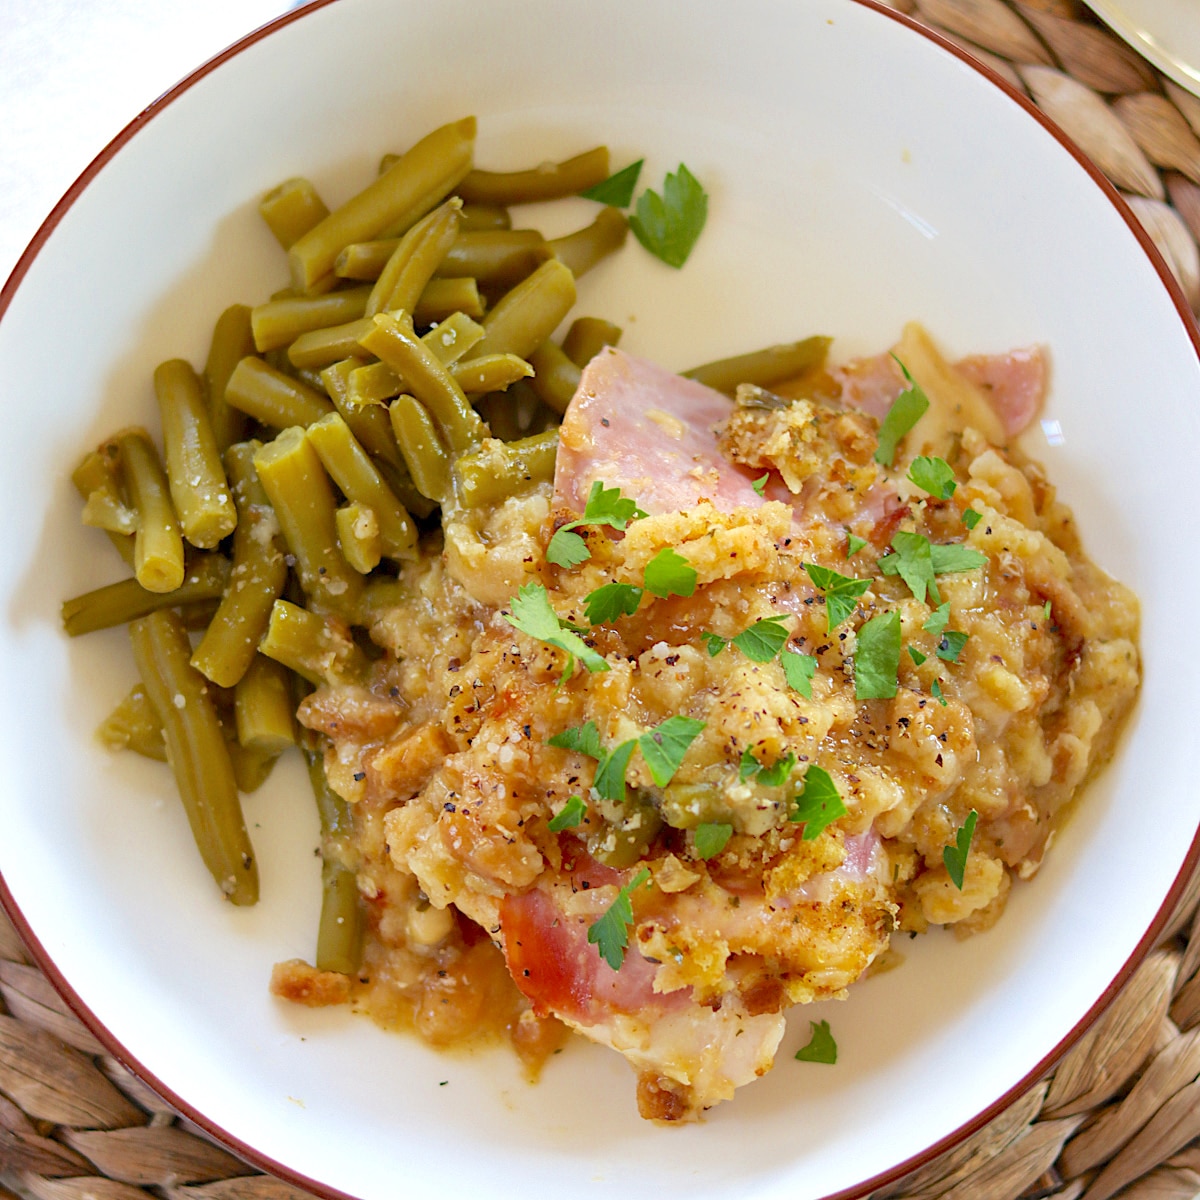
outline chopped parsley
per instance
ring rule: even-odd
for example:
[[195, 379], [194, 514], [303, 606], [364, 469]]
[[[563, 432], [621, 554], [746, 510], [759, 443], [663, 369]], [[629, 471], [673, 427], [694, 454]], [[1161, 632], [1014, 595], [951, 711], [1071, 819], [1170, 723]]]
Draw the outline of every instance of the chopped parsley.
[[1052, 604], [1048, 598], [1045, 602], [1043, 609], [1043, 619], [1048, 622], [1051, 618]]
[[744, 782], [755, 777], [762, 786], [773, 787], [781, 786], [786, 781], [797, 761], [794, 753], [790, 751], [785, 755], [769, 766], [762, 765], [749, 747], [743, 752], [739, 765], [739, 779]]
[[697, 573], [687, 559], [668, 546], [661, 550], [647, 563], [644, 573], [645, 589], [661, 599], [673, 595], [689, 597], [694, 594], [697, 584]]
[[543, 585], [531, 582], [522, 586], [510, 602], [511, 612], [503, 614], [506, 621], [521, 632], [566, 652], [569, 657], [562, 678], [567, 679], [573, 671], [575, 658], [579, 658], [589, 672], [607, 671], [609, 667], [604, 658], [589, 646], [575, 633], [565, 628], [550, 604], [548, 593]]
[[833, 1065], [837, 1062], [837, 1045], [831, 1033], [828, 1020], [818, 1022], [810, 1021], [811, 1035], [808, 1043], [796, 1052], [795, 1060]]
[[785, 648], [781, 653], [781, 661], [788, 686], [810, 700], [812, 696], [812, 682], [817, 666], [816, 656], [804, 654]]
[[942, 634], [945, 629], [949, 619], [949, 602], [945, 602], [936, 608], [922, 626], [923, 630], [936, 637]]
[[827, 630], [831, 632], [854, 612], [859, 598], [870, 588], [872, 580], [844, 576], [833, 570], [814, 563], [803, 563], [804, 568], [814, 586], [824, 593], [826, 601], [827, 619]]
[[854, 654], [855, 674], [855, 694], [857, 699], [890, 699], [896, 695], [898, 684], [898, 670], [901, 646], [901, 624], [899, 612], [894, 610], [874, 616], [858, 630], [856, 650]]
[[769, 472], [767, 472], [750, 483], [753, 489], [761, 498], [764, 494], [766, 485], [769, 479]]
[[700, 636], [708, 651], [710, 657], [715, 657], [721, 653], [728, 644], [728, 640], [716, 634], [709, 631], [702, 631]]
[[847, 559], [858, 553], [863, 547], [867, 545], [867, 539], [862, 538], [852, 533], [847, 533], [847, 546], [846, 557]]
[[550, 831], [555, 833], [581, 825], [586, 815], [586, 806], [580, 796], [574, 795], [569, 797], [565, 805], [560, 811], [549, 823], [548, 827]]
[[619, 208], [627, 208], [631, 202], [644, 160], [639, 159], [601, 182], [581, 192], [581, 197]]
[[598, 760], [604, 753], [595, 721], [588, 720], [584, 725], [569, 728], [547, 739], [547, 744], [554, 747], [576, 751]]
[[943, 847], [943, 862], [954, 886], [961, 891], [963, 886], [966, 862], [978, 818], [978, 812], [973, 808], [957, 832], [954, 846]]
[[899, 575], [919, 602], [925, 602], [927, 594], [935, 605], [940, 603], [940, 597], [936, 585], [931, 542], [923, 535], [906, 531], [898, 531], [891, 542], [893, 552], [877, 562], [884, 575]]
[[583, 525], [606, 525], [623, 532], [630, 520], [647, 516], [631, 498], [621, 496], [620, 487], [606, 488], [601, 480], [596, 480], [592, 485], [582, 517], [561, 527], [552, 537], [546, 551], [547, 562], [563, 567], [574, 567], [589, 559], [591, 555], [583, 538], [573, 530]]
[[750, 660], [757, 663], [766, 663], [777, 657], [787, 640], [788, 633], [782, 622], [788, 618], [785, 614], [766, 618], [757, 621], [732, 639], [732, 643]]
[[931, 688], [931, 693], [942, 707], [946, 707], [948, 703], [944, 696], [939, 679], [934, 678]]
[[665, 787], [678, 770], [689, 747], [705, 726], [704, 721], [676, 714], [638, 738], [638, 745], [655, 784], [659, 787]]
[[988, 561], [987, 555], [959, 543], [950, 543], [946, 544], [934, 544], [931, 548], [934, 572], [938, 575], [968, 571], [986, 565]]
[[943, 660], [952, 663], [957, 662], [959, 656], [969, 637], [965, 632], [947, 630], [942, 636], [936, 649], [937, 656]]
[[665, 787], [679, 768], [689, 747], [705, 726], [705, 722], [676, 714], [638, 737], [626, 740], [610, 750], [604, 749], [596, 724], [590, 720], [579, 726], [568, 728], [546, 740], [548, 745], [581, 753], [596, 760], [597, 764], [592, 785], [598, 795], [611, 801], [624, 802], [626, 795], [626, 773], [633, 751], [639, 747], [656, 786]]
[[603, 751], [599, 757], [593, 780], [592, 787], [602, 798], [615, 802], [624, 803], [626, 799], [626, 771], [632, 754], [638, 743], [638, 739], [629, 739], [611, 750]]
[[662, 195], [648, 188], [638, 199], [635, 212], [630, 215], [630, 226], [638, 240], [648, 251], [670, 266], [680, 268], [689, 256], [705, 224], [708, 198], [703, 188], [682, 162], [676, 174], [666, 174]]
[[903, 364], [897, 359], [909, 387], [897, 395], [878, 430], [878, 444], [874, 457], [877, 462], [886, 467], [893, 465], [898, 444], [913, 427], [929, 407], [929, 400]]
[[636, 612], [641, 600], [644, 590], [631, 584], [616, 582], [610, 582], [592, 591], [585, 599], [585, 612], [590, 625], [611, 623], [624, 615], [631, 615]]
[[909, 645], [908, 651], [915, 665], [919, 666], [927, 660], [927, 656], [915, 648]]
[[949, 499], [958, 487], [953, 470], [945, 460], [939, 457], [920, 456], [914, 459], [910, 465], [907, 478], [916, 485], [936, 498], [942, 500]]
[[698, 825], [694, 831], [693, 838], [695, 852], [699, 858], [707, 860], [718, 854], [725, 848], [733, 831], [732, 824], [709, 822]]
[[813, 763], [807, 767], [802, 789], [795, 798], [795, 806], [789, 814], [789, 820], [794, 823], [804, 823], [802, 840], [810, 842], [847, 811], [835, 784], [827, 771]]
[[973, 530], [982, 518], [982, 514], [972, 508], [967, 508], [962, 514], [961, 518], [962, 522], [969, 530]]
[[621, 968], [628, 943], [629, 929], [633, 922], [631, 896], [634, 890], [648, 882], [650, 877], [649, 869], [641, 868], [629, 883], [619, 889], [617, 896], [604, 914], [589, 926], [588, 942], [596, 945], [601, 956], [614, 971]]

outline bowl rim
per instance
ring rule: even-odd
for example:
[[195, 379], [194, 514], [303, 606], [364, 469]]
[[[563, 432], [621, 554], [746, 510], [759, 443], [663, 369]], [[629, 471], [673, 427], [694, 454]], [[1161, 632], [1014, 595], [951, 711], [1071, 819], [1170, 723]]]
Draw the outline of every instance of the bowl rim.
[[[921, 1151], [870, 1178], [827, 1195], [823, 1200], [858, 1200], [928, 1164], [984, 1127], [1039, 1081], [1077, 1043], [1121, 991], [1155, 945], [1200, 867], [1200, 831], [1198, 827], [1181, 867], [1149, 927], [1105, 990], [1049, 1053], [1036, 1063], [1023, 1077], [971, 1119]], [[109, 1031], [65, 977], [28, 922], [0, 872], [0, 904], [37, 965], [75, 1015], [107, 1051], [183, 1116], [247, 1163], [326, 1200], [357, 1200], [348, 1192], [310, 1178], [262, 1152], [214, 1122], [156, 1076]], [[134, 117], [95, 155], [47, 215], [20, 256], [0, 290], [0, 322], [4, 317], [26, 274], [62, 219], [99, 173], [141, 129], [187, 91], [226, 62], [277, 31], [339, 0], [312, 0], [256, 28], [198, 66]], [[949, 38], [880, 0], [847, 0], [881, 14], [929, 40], [985, 78], [1044, 128], [1090, 177], [1119, 214], [1147, 256], [1173, 304], [1200, 361], [1200, 329], [1181, 288], [1150, 237], [1118, 190], [1061, 128], [997, 72]]]

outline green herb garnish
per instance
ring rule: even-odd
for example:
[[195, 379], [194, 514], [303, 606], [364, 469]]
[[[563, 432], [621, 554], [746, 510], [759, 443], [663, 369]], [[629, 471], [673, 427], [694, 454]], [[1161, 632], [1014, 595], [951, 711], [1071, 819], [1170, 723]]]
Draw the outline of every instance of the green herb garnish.
[[988, 561], [987, 555], [959, 543], [933, 544], [931, 548], [934, 573], [938, 575], [968, 571], [986, 565]]
[[611, 750], [603, 751], [599, 757], [592, 784], [593, 789], [603, 798], [615, 802], [624, 803], [626, 799], [626, 773], [629, 761], [637, 744], [637, 739], [629, 739]]
[[877, 449], [874, 455], [875, 461], [886, 467], [893, 465], [897, 448], [900, 441], [914, 426], [929, 407], [929, 400], [903, 364], [897, 359], [909, 387], [897, 395], [879, 428]]
[[939, 457], [921, 456], [913, 459], [906, 477], [914, 484], [938, 499], [950, 499], [957, 487], [954, 471], [945, 460]]
[[631, 202], [644, 160], [639, 159], [590, 188], [579, 193], [582, 197], [618, 208], [626, 208]]
[[844, 576], [830, 569], [814, 563], [803, 563], [804, 568], [814, 586], [824, 593], [826, 601], [827, 619], [827, 630], [831, 632], [854, 612], [858, 600], [871, 586], [872, 580]]
[[697, 584], [697, 573], [687, 559], [670, 547], [661, 550], [647, 563], [644, 573], [645, 588], [660, 599], [673, 595], [689, 597], [694, 594]]
[[699, 858], [707, 860], [720, 853], [725, 847], [733, 831], [731, 823], [701, 823], [695, 828], [693, 836], [694, 849]]
[[547, 562], [563, 567], [573, 567], [589, 559], [591, 555], [583, 538], [573, 530], [583, 525], [606, 525], [623, 532], [630, 520], [648, 515], [631, 498], [623, 497], [619, 487], [607, 488], [597, 479], [592, 485], [582, 518], [560, 527], [552, 537], [546, 551]]
[[563, 627], [561, 620], [552, 608], [545, 586], [537, 583], [528, 583], [520, 588], [517, 595], [510, 602], [511, 613], [504, 613], [505, 620], [516, 629], [547, 644], [566, 651], [569, 657], [562, 679], [567, 679], [573, 671], [575, 657], [579, 658], [589, 672], [607, 671], [609, 667], [604, 658], [585, 643], [578, 635]]
[[940, 597], [936, 586], [931, 543], [925, 536], [912, 532], [898, 531], [892, 541], [893, 552], [878, 561], [878, 566], [885, 575], [900, 575], [918, 601], [925, 602], [927, 593], [934, 603], [940, 603]]
[[810, 700], [812, 696], [812, 682], [817, 666], [816, 656], [803, 654], [784, 648], [781, 653], [781, 661], [788, 686]]
[[612, 623], [624, 615], [631, 615], [636, 612], [643, 594], [643, 589], [627, 583], [609, 582], [589, 593], [584, 602], [587, 619], [593, 625]]
[[639, 737], [638, 744], [656, 787], [665, 787], [678, 770], [689, 747], [705, 726], [705, 722], [685, 716], [674, 715]]
[[728, 644], [728, 640], [714, 633], [707, 631], [702, 631], [700, 636], [708, 651], [710, 657], [715, 657], [720, 654]]
[[873, 617], [858, 630], [856, 650], [854, 654], [855, 674], [855, 694], [857, 699], [889, 699], [895, 696], [898, 688], [898, 670], [901, 645], [901, 625], [899, 612], [893, 610]]
[[818, 1022], [810, 1021], [811, 1035], [808, 1044], [797, 1051], [795, 1055], [795, 1060], [833, 1065], [837, 1060], [837, 1045], [831, 1033], [828, 1020]]
[[922, 626], [923, 630], [936, 637], [942, 634], [945, 629], [949, 619], [949, 601], [936, 608]]
[[597, 727], [593, 721], [589, 720], [584, 725], [569, 728], [549, 738], [546, 744], [553, 747], [576, 751], [597, 760], [604, 754]]
[[781, 786], [788, 778], [797, 761], [794, 753], [789, 751], [781, 758], [769, 766], [762, 765], [749, 747], [743, 753], [739, 765], [739, 780], [744, 781], [756, 777], [758, 782], [764, 786], [771, 787]]
[[969, 637], [968, 633], [957, 631], [951, 631], [947, 630], [943, 635], [937, 646], [936, 651], [937, 656], [945, 661], [952, 663], [956, 662]]
[[946, 707], [948, 703], [944, 696], [943, 691], [940, 684], [940, 680], [935, 678], [931, 687], [931, 694], [939, 702], [942, 707]]
[[754, 777], [762, 767], [759, 763], [751, 748], [746, 746], [739, 761], [739, 779], [742, 783]]
[[943, 847], [943, 860], [947, 871], [954, 886], [961, 891], [963, 886], [966, 862], [978, 818], [976, 810], [972, 809], [963, 824], [957, 832], [954, 846]]
[[690, 171], [681, 163], [676, 174], [666, 174], [662, 195], [648, 189], [639, 197], [635, 212], [630, 215], [630, 226], [638, 240], [645, 248], [669, 266], [680, 268], [689, 256], [705, 224], [707, 213], [707, 195]]
[[867, 545], [867, 540], [851, 533], [847, 533], [847, 546], [846, 559], [850, 558]]
[[751, 481], [751, 485], [756, 494], [762, 497], [764, 494], [766, 485], [769, 479], [769, 472], [765, 472], [761, 477]]
[[732, 639], [732, 643], [748, 658], [757, 663], [768, 663], [778, 655], [786, 642], [788, 633], [782, 622], [788, 619], [786, 615], [765, 618], [757, 621]]
[[621, 968], [628, 943], [629, 929], [633, 922], [631, 896], [633, 891], [647, 882], [650, 877], [649, 869], [641, 868], [629, 883], [619, 889], [617, 896], [604, 914], [589, 926], [588, 942], [596, 945], [601, 956], [614, 971]]
[[915, 648], [909, 645], [908, 651], [915, 665], [919, 666], [927, 660], [927, 656]]
[[804, 777], [802, 790], [795, 798], [796, 807], [789, 814], [790, 822], [805, 824], [801, 839], [810, 842], [847, 811], [835, 784], [827, 771], [814, 764], [808, 767]]
[[550, 831], [556, 833], [566, 829], [575, 827], [582, 823], [586, 815], [586, 806], [580, 796], [574, 795], [569, 797], [565, 805], [555, 817], [549, 822], [548, 827]]
[[971, 508], [967, 508], [962, 514], [961, 518], [962, 522], [969, 530], [973, 530], [982, 518], [982, 514]]

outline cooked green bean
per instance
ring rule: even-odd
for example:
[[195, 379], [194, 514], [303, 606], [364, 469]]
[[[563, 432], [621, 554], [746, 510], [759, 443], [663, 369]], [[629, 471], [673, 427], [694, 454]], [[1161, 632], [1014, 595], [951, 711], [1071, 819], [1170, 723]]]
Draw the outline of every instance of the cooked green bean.
[[458, 312], [477, 321], [484, 316], [485, 305], [475, 280], [469, 277], [453, 278], [440, 278], [434, 277], [426, 286], [412, 315], [414, 323], [418, 327], [430, 325], [443, 321]]
[[361, 353], [357, 340], [371, 328], [371, 318], [361, 317], [352, 321], [303, 334], [288, 347], [288, 359], [295, 367], [321, 370], [345, 358]]
[[360, 344], [390, 366], [405, 380], [413, 394], [429, 409], [449, 446], [456, 451], [468, 449], [485, 435], [485, 427], [470, 405], [463, 391], [434, 353], [415, 336], [410, 319], [403, 313], [398, 318], [389, 314], [379, 314], [374, 319], [375, 327], [360, 339]]
[[486, 288], [510, 288], [525, 278], [552, 255], [551, 245], [536, 230], [485, 230], [461, 232], [438, 268], [437, 275], [442, 277], [469, 276], [475, 278], [479, 285]]
[[260, 651], [315, 685], [360, 682], [369, 667], [365, 656], [341, 623], [335, 623], [281, 598], [274, 603], [267, 631], [259, 647]]
[[331, 274], [339, 252], [349, 244], [402, 233], [455, 189], [470, 168], [476, 125], [473, 116], [445, 126], [426, 136], [355, 197], [339, 207], [301, 238], [288, 251], [294, 287], [305, 292], [324, 277]]
[[477, 355], [509, 353], [525, 358], [550, 336], [574, 303], [576, 296], [574, 277], [566, 266], [557, 259], [551, 259], [506, 294], [487, 315], [482, 322], [487, 335], [476, 348]]
[[167, 475], [173, 504], [179, 519], [183, 535], [191, 544], [203, 549], [212, 549], [235, 528], [237, 517], [209, 419], [200, 379], [186, 361], [176, 359], [160, 364], [154, 373], [154, 385], [162, 422]]
[[335, 515], [339, 545], [348, 563], [362, 575], [369, 574], [382, 560], [384, 549], [379, 524], [373, 509], [358, 502], [352, 502], [338, 509]]
[[440, 504], [450, 496], [449, 457], [427, 409], [411, 395], [400, 395], [393, 401], [388, 410], [395, 437], [415, 486], [425, 496]]
[[259, 353], [289, 345], [305, 333], [343, 324], [361, 318], [365, 312], [371, 289], [365, 286], [326, 293], [321, 296], [294, 296], [272, 300], [254, 307], [250, 313], [255, 347]]
[[461, 229], [465, 231], [505, 230], [510, 229], [512, 224], [511, 217], [507, 209], [501, 206], [464, 204], [461, 216], [462, 220]]
[[273, 601], [283, 593], [288, 567], [280, 540], [275, 535], [276, 519], [266, 493], [254, 470], [253, 459], [262, 444], [255, 441], [234, 444], [225, 455], [238, 515], [238, 523], [233, 536], [233, 562], [229, 582], [218, 609], [191, 659], [192, 665], [212, 681], [225, 688], [235, 686], [254, 659], [257, 643], [264, 634]]
[[225, 309], [215, 324], [204, 372], [211, 427], [218, 449], [221, 453], [244, 436], [246, 421], [245, 415], [228, 404], [225, 398], [225, 390], [230, 376], [240, 359], [254, 353], [254, 343], [251, 325], [251, 308], [238, 304]]
[[604, 258], [620, 249], [625, 242], [628, 231], [628, 222], [624, 214], [614, 207], [604, 207], [591, 224], [573, 233], [550, 240], [549, 245], [554, 254], [569, 267], [576, 279], [592, 268]]
[[403, 560], [416, 558], [416, 530], [409, 515], [391, 491], [341, 416], [335, 412], [310, 426], [306, 433], [326, 470], [348, 500], [369, 507], [374, 513], [384, 554], [390, 558]]
[[348, 377], [347, 403], [357, 408], [382, 405], [403, 391], [405, 386], [399, 375], [385, 363], [379, 361], [366, 364], [353, 370]]
[[468, 314], [458, 311], [448, 316], [422, 336], [422, 341], [443, 364], [451, 366], [485, 337], [485, 330]]
[[527, 483], [552, 479], [558, 442], [558, 430], [553, 430], [514, 442], [502, 442], [496, 439], [488, 439], [476, 450], [459, 458], [453, 466], [460, 500], [467, 507], [496, 502], [519, 490]]
[[295, 177], [285, 181], [264, 196], [259, 205], [260, 213], [283, 249], [287, 250], [301, 237], [312, 229], [329, 215], [329, 211], [310, 181], [302, 177]]
[[796, 342], [772, 346], [756, 352], [715, 361], [681, 373], [718, 391], [732, 396], [740, 383], [750, 383], [766, 388], [823, 364], [831, 341], [828, 337], [814, 336]]
[[559, 163], [547, 162], [525, 170], [503, 173], [473, 170], [464, 178], [458, 188], [458, 194], [468, 203], [506, 206], [555, 199], [579, 193], [605, 180], [609, 174], [609, 153], [606, 146], [600, 146]]
[[534, 372], [532, 386], [542, 401], [554, 411], [563, 414], [579, 386], [581, 370], [555, 342], [548, 340], [533, 352], [529, 360]]
[[495, 391], [502, 391], [519, 379], [530, 378], [535, 372], [530, 363], [512, 354], [493, 354], [474, 358], [454, 364], [449, 372], [467, 396], [479, 396]]
[[72, 474], [72, 481], [85, 500], [82, 516], [83, 524], [116, 534], [131, 535], [136, 531], [137, 515], [126, 501], [121, 484], [119, 454], [115, 443], [109, 442], [86, 455]]
[[322, 838], [322, 902], [315, 958], [316, 969], [352, 975], [360, 968], [362, 936], [362, 909], [357, 886], [356, 858], [353, 847], [353, 825], [346, 801], [331, 790], [325, 775], [322, 750], [310, 744], [305, 747], [305, 754], [320, 821]]
[[[399, 240], [370, 293], [364, 315], [373, 316], [379, 312], [398, 309], [413, 310], [425, 287], [453, 245], [458, 234], [459, 216], [462, 205], [458, 197], [452, 197], [419, 221]], [[465, 275], [471, 272], [446, 272], [451, 275]]]
[[622, 332], [622, 328], [602, 318], [586, 317], [579, 317], [571, 325], [563, 341], [563, 350], [575, 365], [581, 369], [585, 367], [597, 353], [606, 346], [616, 346], [619, 342]]
[[179, 586], [168, 592], [148, 590], [135, 579], [128, 579], [96, 589], [67, 600], [61, 606], [61, 616], [65, 632], [72, 637], [123, 624], [165, 607], [180, 607], [219, 598], [230, 580], [230, 561], [218, 553], [196, 554]]
[[354, 243], [344, 248], [339, 254], [334, 266], [335, 274], [340, 278], [374, 282], [378, 279], [384, 267], [401, 240], [397, 238]]
[[288, 669], [278, 662], [257, 652], [236, 686], [234, 696], [234, 712], [238, 742], [247, 749], [276, 756], [296, 741], [294, 714], [295, 706]]
[[158, 761], [166, 762], [166, 747], [162, 725], [154, 712], [143, 685], [138, 683], [114, 708], [97, 730], [97, 737], [110, 750], [128, 750]]
[[226, 744], [238, 789], [242, 793], [253, 793], [267, 780], [279, 756], [256, 749], [249, 749], [240, 745], [236, 740], [227, 739]]
[[247, 356], [236, 365], [226, 388], [226, 400], [233, 406], [269, 427], [280, 429], [309, 424], [334, 410], [328, 398], [271, 366], [261, 358]]
[[226, 741], [209, 693], [210, 683], [189, 665], [191, 649], [187, 633], [176, 613], [161, 609], [131, 623], [130, 633], [135, 661], [152, 707], [164, 730], [167, 752], [194, 838], [205, 863], [224, 895], [235, 905], [255, 904], [258, 896], [258, 880], [255, 860], [241, 811], [235, 779]]
[[131, 428], [117, 438], [131, 503], [139, 517], [134, 547], [134, 569], [138, 582], [151, 592], [169, 592], [179, 587], [184, 577], [183, 545], [178, 519], [170, 499], [168, 482], [155, 448], [144, 431]]

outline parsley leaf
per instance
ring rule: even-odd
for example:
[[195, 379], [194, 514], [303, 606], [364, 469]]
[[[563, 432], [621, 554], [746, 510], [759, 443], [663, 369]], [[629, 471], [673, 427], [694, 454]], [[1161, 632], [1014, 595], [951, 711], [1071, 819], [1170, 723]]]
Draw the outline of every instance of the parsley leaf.
[[752, 481], [751, 485], [756, 494], [762, 497], [764, 494], [766, 485], [769, 479], [769, 472], [766, 472], [760, 477]]
[[812, 696], [811, 682], [817, 668], [817, 660], [815, 656], [803, 654], [785, 648], [781, 654], [781, 661], [788, 686], [810, 700]]
[[681, 163], [676, 174], [666, 174], [662, 195], [648, 189], [639, 197], [635, 212], [630, 215], [630, 226], [638, 240], [649, 251], [668, 265], [677, 268], [684, 264], [704, 227], [707, 214], [707, 195], [690, 171]]
[[859, 629], [854, 657], [855, 669], [855, 694], [857, 699], [891, 699], [897, 692], [897, 677], [901, 644], [901, 625], [899, 612], [894, 610], [874, 616]]
[[814, 586], [823, 592], [826, 598], [827, 620], [827, 630], [831, 632], [854, 612], [858, 600], [871, 586], [871, 580], [844, 576], [830, 569], [814, 563], [803, 563], [804, 568]]
[[638, 744], [655, 785], [659, 787], [665, 787], [679, 768], [690, 745], [705, 727], [706, 722], [680, 715], [674, 715], [639, 737]]
[[728, 645], [728, 640], [708, 631], [703, 631], [700, 636], [702, 641], [708, 650], [710, 657], [716, 657]]
[[988, 561], [987, 555], [959, 543], [935, 544], [931, 547], [934, 574], [942, 574], [968, 571], [986, 565]]
[[694, 847], [697, 855], [702, 859], [709, 859], [720, 853], [725, 847], [732, 833], [732, 825], [727, 823], [716, 823], [711, 822], [698, 825], [694, 831]]
[[582, 197], [618, 208], [626, 208], [631, 202], [644, 160], [639, 159], [601, 182], [579, 193]]
[[955, 845], [943, 847], [943, 860], [947, 871], [954, 886], [961, 891], [963, 886], [966, 862], [978, 818], [977, 810], [972, 809], [963, 824], [957, 832]]
[[754, 776], [763, 786], [774, 787], [780, 786], [786, 781], [797, 761], [794, 753], [790, 751], [784, 756], [768, 767], [761, 764], [749, 746], [743, 753], [739, 766], [739, 779], [744, 782]]
[[942, 634], [945, 629], [949, 619], [949, 602], [945, 602], [936, 608], [922, 626], [923, 630], [936, 637]]
[[781, 615], [760, 619], [732, 639], [732, 643], [748, 658], [757, 663], [768, 663], [778, 655], [786, 642], [789, 635], [782, 623], [788, 617]]
[[1048, 622], [1051, 618], [1052, 604], [1051, 600], [1047, 599], [1045, 602], [1043, 609], [1043, 619]]
[[947, 662], [956, 662], [969, 637], [968, 633], [957, 631], [945, 631], [936, 649], [937, 656]]
[[630, 739], [607, 751], [603, 751], [599, 757], [593, 780], [592, 787], [602, 798], [621, 803], [626, 801], [626, 773], [629, 761], [637, 744], [637, 739]]
[[909, 645], [908, 651], [915, 665], [919, 666], [927, 660], [927, 656], [915, 648]]
[[795, 1053], [795, 1060], [833, 1065], [837, 1062], [837, 1045], [831, 1033], [828, 1021], [823, 1019], [821, 1022], [810, 1021], [811, 1034], [809, 1043]]
[[879, 428], [877, 449], [874, 455], [875, 461], [886, 467], [893, 465], [897, 448], [900, 441], [914, 426], [929, 407], [929, 400], [903, 364], [897, 360], [910, 387], [897, 395]]
[[569, 526], [564, 526], [554, 533], [547, 547], [546, 558], [550, 563], [566, 568], [574, 567], [590, 559], [591, 554], [584, 539]]
[[945, 460], [939, 457], [921, 456], [913, 459], [907, 477], [913, 483], [936, 498], [944, 500], [952, 496], [957, 487], [953, 470]]
[[614, 971], [621, 968], [628, 943], [629, 928], [633, 922], [631, 895], [634, 890], [647, 882], [650, 877], [649, 869], [641, 868], [629, 883], [619, 889], [617, 896], [604, 914], [589, 926], [588, 942], [596, 945], [601, 956]]
[[589, 559], [591, 555], [582, 537], [572, 531], [582, 525], [606, 525], [623, 532], [629, 521], [648, 515], [630, 498], [621, 496], [620, 487], [606, 488], [601, 480], [596, 480], [592, 484], [582, 517], [561, 527], [552, 537], [546, 551], [547, 562], [564, 567], [573, 567]]
[[939, 679], [934, 678], [931, 688], [931, 693], [938, 701], [942, 707], [946, 707], [948, 703], [944, 696]]
[[847, 548], [846, 557], [847, 559], [853, 556], [867, 544], [867, 540], [851, 533], [847, 533]]
[[981, 519], [982, 514], [971, 508], [967, 508], [962, 514], [961, 520], [968, 530], [973, 530]]
[[878, 564], [883, 574], [900, 576], [918, 601], [924, 602], [928, 593], [935, 604], [941, 601], [936, 586], [931, 542], [924, 535], [900, 530], [892, 539], [893, 553], [880, 560]]
[[552, 608], [547, 591], [543, 585], [531, 582], [521, 587], [510, 603], [511, 613], [504, 614], [506, 621], [521, 632], [567, 652], [570, 657], [564, 675], [565, 679], [573, 669], [574, 657], [578, 657], [589, 672], [607, 671], [610, 667], [603, 657], [584, 643], [579, 636], [562, 627], [561, 620]]
[[812, 841], [829, 825], [847, 812], [837, 788], [828, 772], [815, 764], [808, 767], [803, 782], [803, 788], [796, 797], [796, 806], [789, 815], [789, 821], [796, 823], [805, 823], [801, 840]]
[[640, 603], [643, 593], [643, 589], [627, 583], [611, 582], [591, 591], [585, 599], [585, 613], [590, 624], [595, 625], [614, 622], [621, 616], [635, 613]]
[[599, 733], [594, 721], [588, 720], [583, 726], [571, 727], [548, 739], [546, 744], [553, 747], [576, 751], [599, 761], [604, 752], [600, 740]]
[[563, 808], [549, 823], [548, 827], [550, 831], [556, 833], [566, 829], [575, 827], [582, 823], [586, 814], [586, 806], [580, 796], [574, 795], [569, 797]]
[[697, 573], [687, 559], [668, 546], [657, 553], [646, 565], [644, 575], [645, 589], [662, 599], [674, 595], [689, 597], [694, 594], [697, 583]]
[[759, 763], [751, 748], [747, 747], [743, 752], [739, 764], [739, 781], [744, 782], [754, 777], [761, 768]]

